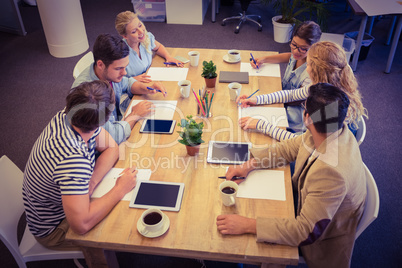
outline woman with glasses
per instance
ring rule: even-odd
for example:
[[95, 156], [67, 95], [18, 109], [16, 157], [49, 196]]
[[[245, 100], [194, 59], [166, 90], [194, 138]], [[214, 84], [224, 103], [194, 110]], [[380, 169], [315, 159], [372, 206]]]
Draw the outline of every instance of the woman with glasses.
[[[297, 89], [310, 84], [311, 81], [306, 71], [306, 59], [308, 50], [312, 45], [320, 40], [321, 34], [321, 30], [319, 25], [312, 21], [306, 21], [295, 27], [290, 44], [291, 52], [277, 54], [255, 59], [256, 62], [252, 61], [250, 62], [254, 69], [264, 63], [284, 63], [288, 62], [282, 81], [282, 89], [285, 90]], [[290, 102], [285, 105], [289, 124], [289, 130], [292, 132], [301, 132], [303, 127], [302, 120], [302, 109], [299, 102]]]
[[[361, 95], [358, 89], [358, 84], [353, 72], [348, 63], [344, 49], [338, 45], [332, 42], [319, 42], [312, 45], [307, 53], [306, 70], [311, 80], [311, 84], [322, 83], [329, 83], [343, 90], [348, 96], [350, 103], [345, 121], [349, 124], [349, 127], [354, 133], [357, 129], [357, 122], [361, 116], [367, 117], [367, 112], [362, 103], [361, 99]], [[269, 94], [254, 96], [249, 99], [245, 96], [241, 96], [238, 100], [242, 107], [248, 107], [251, 105], [255, 105], [279, 103], [287, 103], [297, 101], [303, 101], [308, 97], [309, 89], [308, 85], [298, 89], [280, 91]], [[248, 117], [244, 117], [239, 120], [239, 124], [244, 130], [249, 129], [256, 129], [278, 140], [283, 140], [295, 137], [298, 133], [294, 133], [275, 127], [269, 122]], [[303, 119], [301, 119], [300, 123], [303, 123]], [[303, 111], [302, 104], [300, 109]]]
[[152, 82], [152, 80], [145, 73], [152, 63], [153, 52], [165, 59], [166, 61], [183, 68], [183, 62], [180, 61], [171, 56], [164, 46], [156, 40], [154, 35], [146, 30], [145, 26], [142, 21], [140, 21], [137, 15], [129, 10], [118, 14], [115, 21], [115, 27], [119, 35], [120, 35], [130, 48], [129, 60], [129, 64], [126, 69], [128, 77], [132, 77], [138, 81], [145, 83]]

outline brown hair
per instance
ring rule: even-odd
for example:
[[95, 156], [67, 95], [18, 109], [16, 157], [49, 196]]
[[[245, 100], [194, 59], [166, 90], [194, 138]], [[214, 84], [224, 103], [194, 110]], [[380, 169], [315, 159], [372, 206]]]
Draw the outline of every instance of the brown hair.
[[297, 36], [302, 39], [306, 41], [310, 46], [319, 41], [322, 33], [319, 25], [316, 23], [312, 21], [306, 21], [300, 24], [301, 25], [296, 26], [293, 32], [292, 37]]
[[358, 89], [358, 84], [355, 76], [346, 59], [346, 55], [343, 49], [338, 45], [332, 42], [324, 41], [313, 44], [308, 52], [307, 61], [310, 66], [310, 77], [312, 81], [312, 84], [319, 83], [329, 83], [341, 89], [347, 94], [350, 101], [350, 105], [346, 119], [347, 122], [353, 124], [351, 125], [357, 130], [357, 123], [361, 115], [367, 117], [367, 111], [364, 107], [361, 100], [361, 95]]
[[95, 80], [91, 82], [85, 82], [72, 89], [66, 98], [67, 105], [66, 103], [65, 113], [70, 124], [78, 128], [82, 131], [86, 133], [94, 130], [108, 121], [110, 115], [114, 109], [115, 97], [114, 91], [106, 81]]

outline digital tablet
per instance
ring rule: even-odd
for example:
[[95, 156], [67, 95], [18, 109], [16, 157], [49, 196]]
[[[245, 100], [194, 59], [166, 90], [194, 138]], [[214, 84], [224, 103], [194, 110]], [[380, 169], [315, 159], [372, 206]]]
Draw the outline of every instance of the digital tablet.
[[240, 164], [245, 162], [250, 159], [250, 153], [251, 143], [243, 142], [230, 142], [210, 141], [208, 149], [207, 161], [208, 163], [225, 164]]
[[174, 120], [151, 119], [145, 119], [145, 120], [142, 125], [140, 131], [140, 133], [151, 133], [168, 134], [172, 134], [176, 124], [176, 121]]
[[184, 183], [179, 183], [156, 181], [137, 181], [137, 185], [134, 189], [133, 195], [129, 205], [129, 207], [136, 208], [141, 208], [145, 209], [152, 208], [157, 208], [161, 210], [172, 211], [178, 211], [180, 210], [182, 198], [184, 190]]

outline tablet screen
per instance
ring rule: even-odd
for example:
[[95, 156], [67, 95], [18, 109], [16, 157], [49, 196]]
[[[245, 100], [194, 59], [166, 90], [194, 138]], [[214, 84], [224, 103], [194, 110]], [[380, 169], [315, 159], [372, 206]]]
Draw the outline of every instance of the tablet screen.
[[173, 132], [175, 125], [175, 120], [170, 120], [150, 119], [146, 119], [141, 128], [140, 132], [143, 133], [164, 133], [169, 134], [173, 133]]
[[135, 189], [132, 199], [130, 203], [130, 207], [143, 208], [158, 208], [162, 210], [166, 210], [177, 211], [180, 209], [181, 201], [184, 188], [184, 184], [182, 183], [159, 182], [155, 181], [139, 181]]
[[211, 141], [209, 145], [208, 156], [207, 161], [211, 163], [237, 164], [239, 164], [249, 160], [249, 152], [250, 144], [248, 143], [223, 142]]

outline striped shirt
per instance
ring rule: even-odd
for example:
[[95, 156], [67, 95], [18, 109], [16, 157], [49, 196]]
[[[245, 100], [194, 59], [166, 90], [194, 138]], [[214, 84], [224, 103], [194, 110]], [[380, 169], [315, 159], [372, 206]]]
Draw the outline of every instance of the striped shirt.
[[88, 142], [88, 147], [82, 138], [70, 125], [66, 119], [66, 115], [63, 110], [59, 112], [55, 115], [36, 141], [34, 145], [25, 168], [23, 186], [22, 191], [27, 221], [29, 228], [33, 235], [40, 237], [44, 237], [50, 234], [60, 223], [65, 217], [62, 202], [62, 195], [83, 195], [88, 193], [89, 181], [93, 173], [95, 162], [95, 138], [100, 132], [100, 128], [98, 128]]
[[[290, 90], [286, 90], [278, 91], [268, 94], [261, 95], [257, 96], [257, 105], [279, 103], [285, 103], [307, 99], [309, 92], [309, 86], [305, 86], [297, 89]], [[275, 126], [269, 122], [264, 120], [260, 119], [256, 125], [256, 129], [265, 134], [275, 139], [280, 141], [296, 137], [300, 133], [296, 134], [286, 130], [284, 130]]]

